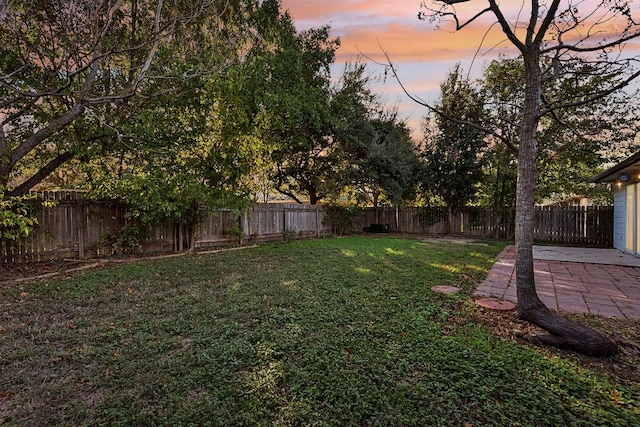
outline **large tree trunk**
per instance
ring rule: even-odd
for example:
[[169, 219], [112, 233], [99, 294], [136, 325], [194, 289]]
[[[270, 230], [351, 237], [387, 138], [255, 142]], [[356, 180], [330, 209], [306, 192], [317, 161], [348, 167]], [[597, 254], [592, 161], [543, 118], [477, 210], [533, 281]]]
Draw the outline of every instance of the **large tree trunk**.
[[517, 310], [518, 317], [531, 322], [548, 331], [551, 335], [535, 336], [528, 336], [536, 341], [597, 356], [613, 355], [617, 350], [617, 346], [610, 338], [593, 329], [572, 321], [547, 308], [539, 298], [536, 292], [534, 276], [533, 243], [534, 219], [534, 195], [537, 171], [536, 167], [537, 147], [536, 134], [539, 122], [541, 95], [541, 73], [539, 65], [539, 46], [529, 46], [529, 54], [524, 56], [526, 76], [525, 99], [518, 160], [518, 168], [516, 210], [516, 264]]

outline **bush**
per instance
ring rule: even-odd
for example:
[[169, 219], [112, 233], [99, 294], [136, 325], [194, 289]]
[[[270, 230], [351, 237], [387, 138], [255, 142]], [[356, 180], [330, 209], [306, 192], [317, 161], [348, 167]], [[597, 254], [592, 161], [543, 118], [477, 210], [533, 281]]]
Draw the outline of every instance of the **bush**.
[[[12, 197], [0, 199], [0, 242], [11, 242], [30, 235], [35, 230], [39, 224], [36, 216], [38, 211], [39, 204], [36, 199], [36, 195], [27, 195], [29, 196]], [[53, 205], [53, 202], [45, 201], [41, 204]], [[0, 186], [0, 191], [4, 190]]]
[[364, 208], [357, 205], [349, 204], [345, 205], [327, 205], [325, 211], [325, 217], [323, 221], [323, 225], [330, 226], [334, 235], [338, 236], [352, 233], [354, 229], [354, 222], [359, 219], [364, 211]]

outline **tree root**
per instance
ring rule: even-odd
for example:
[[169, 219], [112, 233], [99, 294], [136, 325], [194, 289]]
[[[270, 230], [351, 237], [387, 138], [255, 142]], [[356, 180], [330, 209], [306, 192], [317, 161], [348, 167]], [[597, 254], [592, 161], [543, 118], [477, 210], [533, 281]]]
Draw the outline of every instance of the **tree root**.
[[619, 350], [618, 344], [606, 335], [594, 329], [571, 320], [541, 305], [537, 306], [518, 312], [518, 318], [531, 322], [545, 330], [550, 334], [536, 334], [525, 332], [513, 332], [518, 337], [533, 342], [545, 345], [549, 345], [578, 352], [584, 354], [599, 357], [614, 356]]

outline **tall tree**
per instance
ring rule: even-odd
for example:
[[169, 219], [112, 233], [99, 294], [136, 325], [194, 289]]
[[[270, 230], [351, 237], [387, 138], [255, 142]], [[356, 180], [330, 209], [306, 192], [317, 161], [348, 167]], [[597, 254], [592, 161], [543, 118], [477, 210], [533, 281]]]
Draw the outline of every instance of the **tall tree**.
[[[329, 109], [330, 95], [330, 67], [340, 40], [330, 37], [329, 26], [298, 32], [289, 14], [284, 12], [266, 35], [265, 44], [256, 44], [248, 51], [246, 60], [238, 71], [245, 78], [237, 81], [235, 86], [228, 91], [230, 102], [225, 102], [225, 107], [243, 119], [242, 133], [252, 135], [264, 144], [263, 156], [270, 158], [266, 165], [271, 165], [270, 176], [277, 190], [300, 203], [304, 197], [314, 204], [328, 194], [332, 178], [336, 176], [333, 155], [335, 143], [330, 139], [331, 117]], [[274, 2], [274, 6], [279, 6], [279, 2]]]
[[[172, 66], [182, 72], [196, 67], [204, 71], [195, 73], [182, 87], [179, 93], [169, 90], [155, 97], [140, 97], [126, 102], [131, 107], [113, 114], [106, 126], [122, 145], [121, 150], [78, 163], [87, 176], [86, 183], [100, 196], [114, 198], [127, 202], [129, 215], [144, 225], [167, 220], [183, 224], [190, 233], [198, 220], [200, 206], [244, 207], [249, 199], [248, 181], [253, 168], [260, 162], [264, 147], [255, 130], [259, 127], [252, 114], [259, 109], [253, 95], [262, 92], [251, 83], [262, 80], [255, 75], [263, 70], [252, 67], [252, 63], [263, 58], [274, 47], [272, 34], [280, 31], [289, 18], [282, 14], [278, 0], [242, 3], [223, 14], [224, 26], [219, 34], [199, 33], [196, 29], [187, 40], [197, 39], [199, 46], [209, 46], [209, 54], [202, 58], [194, 58], [190, 52], [171, 49], [174, 58], [164, 66]], [[225, 41], [224, 46], [216, 46], [221, 36]]]
[[[626, 151], [622, 149], [632, 141], [640, 125], [638, 108], [631, 92], [621, 91], [595, 101], [587, 107], [578, 106], [556, 113], [561, 120], [548, 116], [541, 119], [538, 130], [538, 173], [535, 197], [537, 202], [550, 201], [562, 201], [574, 196], [586, 196], [594, 200], [607, 201], [606, 192], [589, 184], [590, 178], [598, 167], [609, 162], [611, 156], [623, 156]], [[485, 123], [490, 123], [512, 142], [513, 146], [519, 146], [519, 130], [517, 126], [522, 115], [524, 79], [524, 67], [521, 59], [504, 57], [492, 61], [485, 67], [483, 79], [477, 82], [478, 89], [483, 91], [487, 102]], [[490, 148], [484, 156], [485, 184], [480, 187], [479, 202], [505, 214], [503, 219], [514, 218], [516, 193], [515, 189], [517, 168], [516, 152], [490, 137]], [[554, 99], [573, 96], [578, 92], [593, 93], [611, 83], [608, 76], [573, 73], [559, 83], [544, 86], [545, 96]], [[564, 63], [565, 68], [572, 64]]]
[[[436, 114], [433, 118], [425, 117], [423, 131], [425, 136], [422, 157], [425, 162], [423, 185], [424, 189], [440, 197], [447, 206], [449, 215], [449, 226], [451, 225], [453, 214], [459, 211], [475, 197], [478, 185], [482, 178], [482, 156], [487, 144], [484, 133], [473, 127], [456, 123]], [[484, 100], [481, 92], [476, 89], [471, 82], [463, 79], [459, 65], [455, 66], [441, 85], [441, 97], [434, 107], [438, 110], [461, 121], [482, 123], [485, 115]]]
[[384, 203], [388, 205], [399, 206], [408, 201], [414, 199], [422, 170], [417, 147], [411, 136], [411, 131], [404, 122], [400, 121], [395, 114], [386, 114], [379, 118], [369, 118], [372, 133], [366, 133], [367, 137], [359, 140], [357, 148], [352, 146], [346, 147], [345, 160], [348, 164], [344, 177], [348, 188], [352, 188], [356, 198], [361, 204], [374, 206], [377, 219], [379, 206]]
[[359, 203], [367, 205], [372, 204], [377, 211], [378, 204], [385, 203], [397, 206], [414, 196], [420, 167], [415, 144], [411, 137], [410, 130], [398, 116], [398, 111], [386, 109], [380, 97], [372, 88], [376, 76], [370, 73], [365, 63], [357, 60], [346, 65], [339, 82], [332, 88], [331, 101], [331, 112], [333, 116], [332, 139], [338, 143], [339, 156], [343, 164], [340, 183], [344, 194], [337, 193], [336, 196], [354, 197]]
[[[434, 0], [429, 7], [424, 3], [421, 18], [452, 19], [458, 31], [487, 16], [493, 18], [509, 41], [520, 52], [524, 69], [524, 82], [518, 153], [518, 171], [516, 213], [516, 274], [518, 305], [517, 310], [519, 317], [532, 322], [547, 330], [551, 334], [535, 337], [539, 341], [565, 347], [596, 355], [607, 355], [616, 352], [616, 346], [608, 337], [592, 329], [571, 321], [548, 309], [540, 300], [536, 292], [533, 263], [533, 250], [534, 199], [537, 174], [537, 159], [539, 154], [538, 133], [541, 118], [548, 116], [562, 124], [561, 112], [565, 109], [586, 106], [623, 88], [640, 75], [632, 66], [639, 58], [624, 53], [625, 43], [640, 37], [640, 26], [630, 0], [603, 0], [596, 3], [590, 11], [581, 3], [579, 8], [573, 0], [529, 1], [525, 15], [521, 12], [512, 18], [507, 16], [496, 0], [487, 0], [484, 6], [466, 20], [457, 12], [456, 5], [460, 3], [481, 3], [474, 0]], [[608, 85], [592, 90], [553, 98], [547, 95], [545, 88], [561, 83], [567, 76], [583, 73], [595, 76], [610, 76]], [[581, 66], [565, 67], [567, 61]], [[485, 129], [489, 133], [496, 135], [495, 129]], [[525, 23], [520, 21], [521, 16], [528, 16]]]

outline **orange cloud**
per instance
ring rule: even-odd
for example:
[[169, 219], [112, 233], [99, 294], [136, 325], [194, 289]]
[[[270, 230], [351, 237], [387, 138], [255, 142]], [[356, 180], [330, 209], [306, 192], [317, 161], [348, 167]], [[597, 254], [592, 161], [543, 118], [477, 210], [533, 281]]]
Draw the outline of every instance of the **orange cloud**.
[[[330, 24], [332, 34], [341, 38], [341, 46], [337, 53], [337, 63], [348, 61], [361, 54], [381, 62], [385, 62], [383, 50], [387, 52], [399, 71], [402, 81], [413, 95], [432, 101], [439, 95], [439, 85], [455, 63], [460, 62], [466, 71], [471, 68], [471, 77], [479, 77], [483, 63], [502, 54], [513, 56], [518, 53], [489, 14], [456, 33], [453, 22], [440, 22], [440, 28], [436, 30], [436, 23], [418, 20], [417, 15], [420, 10], [421, 0], [344, 0], [338, 1], [282, 0], [283, 8], [289, 10], [299, 30]], [[579, 31], [563, 36], [563, 42], [568, 43], [588, 34], [595, 36], [592, 41], [605, 39], [620, 30], [622, 22], [615, 19], [606, 19], [606, 11], [602, 9], [590, 16], [592, 20], [599, 19], [602, 24], [596, 29], [589, 24]], [[426, 111], [407, 99], [393, 79], [389, 78], [380, 88], [392, 103], [398, 103], [401, 112], [416, 129], [419, 119]], [[501, 1], [501, 8], [521, 37], [530, 14], [528, 1], [505, 1]], [[462, 20], [472, 17], [487, 4], [479, 0], [455, 5]], [[593, 10], [601, 0], [579, 0], [580, 12], [584, 14]], [[640, 54], [640, 41], [627, 43], [625, 56]], [[340, 71], [336, 65], [333, 75], [338, 75]], [[373, 68], [383, 73], [383, 68]]]
[[494, 30], [487, 33], [486, 27], [471, 27], [462, 32], [435, 31], [427, 26], [409, 26], [393, 23], [382, 31], [366, 28], [360, 28], [348, 31], [342, 36], [342, 45], [338, 54], [340, 58], [349, 57], [361, 53], [369, 57], [381, 58], [383, 49], [396, 61], [459, 61], [471, 58], [480, 47], [480, 54], [491, 51], [496, 53], [507, 51], [512, 54], [516, 52], [506, 41], [506, 37], [499, 30]]
[[387, 0], [354, 0], [332, 1], [287, 0], [282, 0], [283, 8], [290, 11], [295, 20], [300, 20], [321, 19], [342, 14], [361, 15], [396, 16], [405, 16], [410, 15], [416, 17], [420, 9], [418, 0], [398, 0], [391, 2]]
[[[397, 61], [459, 61], [472, 58], [480, 47], [480, 54], [494, 57], [499, 53], [516, 54], [517, 52], [497, 25], [491, 26], [495, 19], [489, 14], [460, 31], [455, 33], [453, 22], [441, 22], [441, 28], [436, 31], [434, 23], [417, 20], [417, 14], [421, 9], [419, 0], [357, 0], [329, 1], [283, 0], [283, 8], [289, 9], [296, 22], [304, 27], [331, 24], [333, 34], [341, 38], [342, 46], [338, 52], [338, 60], [348, 59], [360, 53], [370, 56], [380, 57], [381, 50], [380, 45]], [[517, 22], [519, 36], [524, 29], [529, 15], [528, 7], [520, 7], [527, 2], [514, 2], [500, 6], [508, 17], [514, 26]], [[475, 0], [456, 5], [456, 10], [462, 20], [472, 17], [483, 5]], [[604, 19], [599, 31], [598, 37], [603, 37], [615, 33], [620, 23], [615, 20]], [[584, 0], [581, 4], [581, 10], [587, 11], [595, 7], [594, 0]], [[600, 19], [607, 14], [603, 13], [592, 15], [591, 19]], [[565, 42], [570, 41], [572, 35], [566, 34]], [[587, 25], [582, 31], [594, 31]]]

